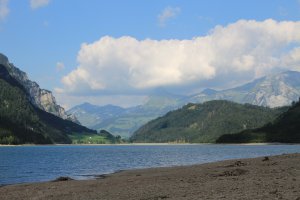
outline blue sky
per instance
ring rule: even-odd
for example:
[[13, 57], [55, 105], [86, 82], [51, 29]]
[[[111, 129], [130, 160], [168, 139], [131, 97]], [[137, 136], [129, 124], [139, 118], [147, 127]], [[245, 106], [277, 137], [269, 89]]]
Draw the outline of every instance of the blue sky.
[[[299, 32], [300, 0], [253, 0], [249, 1], [231, 0], [181, 0], [150, 1], [132, 0], [123, 1], [119, 0], [21, 0], [0, 0], [0, 52], [8, 56], [11, 62], [27, 73], [31, 79], [37, 82], [41, 87], [54, 91], [59, 103], [67, 107], [86, 101], [96, 104], [104, 104], [111, 103], [127, 106], [141, 103], [147, 94], [154, 88], [163, 87], [174, 93], [192, 93], [207, 87], [219, 89], [238, 85], [264, 75], [282, 70], [298, 70], [300, 62], [300, 39], [296, 36]], [[268, 44], [261, 44], [269, 39]], [[272, 50], [278, 47], [278, 51]], [[274, 43], [273, 47], [269, 43]]]

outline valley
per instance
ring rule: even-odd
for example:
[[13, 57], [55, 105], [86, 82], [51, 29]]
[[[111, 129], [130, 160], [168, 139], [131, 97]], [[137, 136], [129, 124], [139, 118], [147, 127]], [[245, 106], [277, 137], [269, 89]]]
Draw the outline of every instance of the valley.
[[93, 105], [86, 103], [76, 106], [66, 112], [73, 115], [80, 121], [80, 123], [90, 128], [98, 130], [105, 129], [115, 135], [119, 135], [125, 138], [130, 138], [135, 131], [148, 122], [164, 115], [170, 111], [178, 109], [189, 103], [201, 103], [213, 100], [226, 100], [236, 102], [242, 104], [249, 104], [273, 108], [291, 105], [292, 101], [297, 101], [300, 96], [300, 73], [295, 71], [287, 71], [257, 79], [251, 82], [238, 87], [222, 90], [205, 89], [200, 93], [187, 96], [170, 94], [165, 90], [161, 89], [150, 95], [144, 104], [134, 107], [124, 108], [112, 105], [102, 106]]
[[[290, 71], [264, 77], [244, 85], [232, 89], [222, 90], [205, 89], [201, 93], [187, 96], [172, 94], [161, 88], [154, 91], [144, 104], [132, 107], [124, 108], [114, 105], [98, 106], [86, 103], [74, 107], [66, 112], [63, 107], [57, 104], [55, 98], [50, 91], [40, 89], [38, 84], [28, 79], [27, 75], [9, 62], [7, 57], [1, 54], [0, 59], [0, 85], [1, 89], [0, 118], [0, 144], [54, 144], [101, 144], [130, 142], [139, 143], [191, 143], [238, 142], [293, 142], [298, 141], [298, 129], [297, 124], [299, 119], [296, 102], [300, 95], [300, 72]], [[292, 139], [284, 139], [287, 135]], [[292, 103], [293, 107], [287, 107]]]
[[[113, 141], [106, 136], [101, 136], [101, 132], [98, 135], [97, 131], [89, 129], [75, 122], [73, 122], [78, 120], [72, 115], [67, 115], [62, 107], [56, 104], [55, 99], [50, 92], [46, 92], [48, 98], [45, 98], [45, 90], [40, 89], [36, 83], [29, 80], [26, 74], [8, 62], [8, 58], [0, 53], [0, 126], [0, 144], [70, 144], [75, 142], [74, 138], [81, 137], [101, 137], [101, 143], [112, 143]], [[90, 143], [90, 141], [84, 139], [82, 143]], [[34, 96], [37, 94], [41, 96]]]

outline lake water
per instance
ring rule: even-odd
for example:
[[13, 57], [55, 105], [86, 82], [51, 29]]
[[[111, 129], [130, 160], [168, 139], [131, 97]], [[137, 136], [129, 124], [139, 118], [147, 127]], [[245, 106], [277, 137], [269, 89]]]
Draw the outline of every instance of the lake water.
[[98, 175], [112, 173], [121, 170], [141, 168], [159, 167], [185, 165], [197, 164], [223, 160], [241, 158], [246, 158], [270, 155], [277, 155], [285, 153], [300, 153], [300, 145], [109, 145], [107, 146], [22, 146], [0, 147], [0, 185], [32, 182], [36, 182], [53, 180], [60, 176], [68, 176], [77, 179], [87, 179], [94, 178]]

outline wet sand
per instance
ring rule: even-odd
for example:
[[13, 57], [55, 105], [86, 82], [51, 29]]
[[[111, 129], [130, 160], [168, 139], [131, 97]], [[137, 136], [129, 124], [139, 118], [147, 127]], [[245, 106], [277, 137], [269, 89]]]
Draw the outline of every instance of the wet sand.
[[10, 200], [11, 199], [23, 200], [30, 199], [34, 200], [41, 199], [51, 199], [70, 200], [79, 199], [85, 200], [102, 199], [131, 199], [148, 200], [171, 199], [183, 199], [187, 200], [196, 199], [270, 199], [285, 199], [300, 200], [300, 154], [287, 154], [285, 155], [247, 159], [231, 160], [205, 164], [181, 167], [161, 168], [125, 171], [103, 177], [96, 180], [77, 181], [73, 180], [39, 183], [15, 185], [0, 187], [0, 199]]

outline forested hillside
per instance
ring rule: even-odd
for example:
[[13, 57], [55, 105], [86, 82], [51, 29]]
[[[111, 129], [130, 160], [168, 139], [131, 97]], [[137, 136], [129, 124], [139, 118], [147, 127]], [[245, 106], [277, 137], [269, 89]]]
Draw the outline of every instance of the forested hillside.
[[227, 134], [220, 137], [217, 141], [219, 143], [238, 143], [261, 142], [271, 142], [294, 143], [300, 143], [300, 101], [296, 102], [288, 110], [288, 111], [279, 116], [275, 121], [266, 125], [261, 128], [251, 130], [246, 130], [236, 134], [230, 134], [232, 135]]
[[4, 65], [0, 65], [0, 144], [20, 144], [29, 143], [40, 144], [63, 143], [70, 143], [72, 142], [68, 135], [76, 133], [85, 134], [95, 134], [96, 132], [79, 125], [67, 120], [64, 120], [58, 117], [33, 106], [24, 88], [18, 81], [11, 77]]
[[164, 116], [151, 121], [137, 130], [131, 138], [132, 142], [201, 142], [199, 143], [208, 142], [214, 142], [220, 135], [235, 133], [247, 129], [260, 127], [272, 121], [282, 113], [286, 108], [273, 109], [265, 107], [256, 106], [248, 104], [240, 104], [222, 100], [216, 100], [214, 101], [206, 102], [202, 104], [189, 104], [180, 109], [168, 113]]

